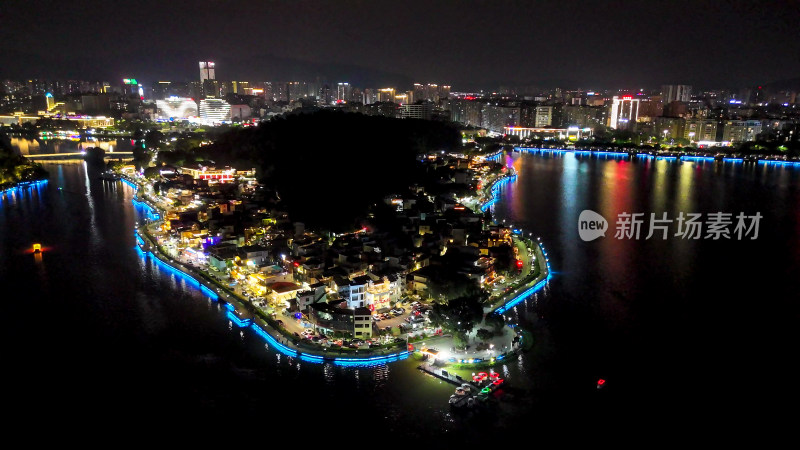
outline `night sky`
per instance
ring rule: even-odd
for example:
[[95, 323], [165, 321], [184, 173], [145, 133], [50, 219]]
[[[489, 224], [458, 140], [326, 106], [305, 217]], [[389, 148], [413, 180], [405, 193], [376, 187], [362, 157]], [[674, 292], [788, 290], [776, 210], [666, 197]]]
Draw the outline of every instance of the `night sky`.
[[300, 79], [311, 81], [317, 76], [328, 82], [349, 81], [365, 87], [378, 87], [386, 83], [435, 82], [452, 85], [455, 91], [511, 85], [578, 88], [644, 88], [681, 83], [710, 88], [735, 88], [800, 77], [800, 9], [796, 1], [715, 1], [681, 0], [659, 1], [379, 1], [178, 1], [0, 1], [0, 78], [71, 78], [108, 81], [130, 76], [144, 81], [197, 79], [197, 60], [217, 61], [217, 78], [255, 81]]

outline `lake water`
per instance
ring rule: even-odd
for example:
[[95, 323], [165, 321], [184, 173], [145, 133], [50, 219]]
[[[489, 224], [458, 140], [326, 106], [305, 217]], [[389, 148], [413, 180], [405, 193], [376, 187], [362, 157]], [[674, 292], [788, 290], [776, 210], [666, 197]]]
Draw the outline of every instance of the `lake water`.
[[[0, 199], [0, 268], [5, 304], [3, 323], [6, 362], [4, 403], [25, 426], [33, 422], [68, 428], [90, 424], [108, 430], [134, 428], [144, 436], [156, 430], [204, 432], [210, 422], [221, 428], [212, 434], [240, 436], [290, 436], [295, 444], [363, 439], [364, 445], [395, 446], [416, 443], [509, 443], [520, 437], [532, 441], [561, 429], [625, 431], [632, 426], [672, 430], [676, 420], [708, 429], [707, 416], [723, 417], [726, 427], [746, 419], [773, 417], [769, 402], [793, 397], [800, 264], [800, 170], [746, 164], [615, 159], [575, 155], [514, 155], [503, 158], [519, 172], [518, 180], [504, 188], [494, 210], [497, 217], [542, 237], [555, 274], [547, 288], [517, 307], [511, 314], [535, 334], [535, 349], [498, 368], [511, 387], [489, 410], [469, 415], [453, 414], [445, 404], [453, 387], [421, 374], [412, 360], [377, 367], [356, 369], [294, 361], [267, 348], [260, 337], [231, 325], [219, 305], [141, 257], [135, 250], [133, 225], [143, 215], [133, 207], [131, 188], [97, 179], [97, 171], [84, 165], [46, 165], [52, 176], [46, 185]], [[711, 213], [719, 211], [763, 215], [757, 240], [614, 239], [613, 223], [621, 212]], [[612, 228], [605, 238], [586, 243], [577, 236], [578, 214], [590, 208], [608, 219]], [[28, 251], [36, 241], [46, 248], [38, 257]], [[600, 377], [608, 381], [602, 390], [595, 388]]]
[[11, 137], [10, 140], [13, 147], [19, 150], [20, 154], [25, 155], [50, 154], [57, 153], [75, 153], [87, 150], [92, 147], [100, 147], [106, 152], [128, 152], [132, 151], [135, 141], [128, 139], [85, 139], [79, 140], [57, 139], [49, 139], [41, 138], [31, 139], [15, 137]]

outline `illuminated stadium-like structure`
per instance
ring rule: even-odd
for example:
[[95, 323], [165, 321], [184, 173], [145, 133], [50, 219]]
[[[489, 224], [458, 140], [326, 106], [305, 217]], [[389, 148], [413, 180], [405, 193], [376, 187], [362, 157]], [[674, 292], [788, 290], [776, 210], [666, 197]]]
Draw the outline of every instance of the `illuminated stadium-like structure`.
[[197, 104], [192, 98], [170, 97], [165, 100], [156, 100], [157, 112], [158, 119], [179, 119], [194, 118], [198, 116], [198, 109]]

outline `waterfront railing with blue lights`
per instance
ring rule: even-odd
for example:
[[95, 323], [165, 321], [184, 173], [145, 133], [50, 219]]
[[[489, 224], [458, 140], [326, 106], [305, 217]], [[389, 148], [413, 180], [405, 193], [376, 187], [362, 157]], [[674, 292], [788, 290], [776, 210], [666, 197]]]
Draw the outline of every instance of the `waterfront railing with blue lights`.
[[130, 187], [135, 190], [138, 190], [139, 187], [136, 184], [124, 177], [120, 178], [120, 179], [122, 182]]
[[765, 160], [761, 159], [763, 160], [758, 160], [758, 163], [770, 165], [791, 166], [796, 167], [800, 167], [800, 161], [793, 161], [771, 160]]
[[505, 175], [493, 181], [488, 190], [490, 192], [491, 198], [487, 201], [482, 204], [479, 211], [484, 212], [495, 203], [498, 201], [499, 197], [500, 189], [504, 186], [516, 180], [518, 175], [512, 174]]
[[40, 187], [45, 184], [49, 182], [46, 178], [41, 180], [17, 183], [15, 186], [13, 186], [0, 191], [0, 195], [3, 195], [7, 193], [14, 194], [18, 192], [22, 192], [26, 189], [30, 189]]
[[[639, 158], [651, 159], [680, 162], [684, 161], [703, 162], [712, 162], [719, 161], [729, 163], [739, 163], [748, 162], [745, 158], [737, 157], [719, 157], [700, 155], [674, 155], [676, 154], [663, 155], [635, 152], [618, 152], [591, 150], [559, 149], [550, 149], [526, 147], [515, 147], [515, 150], [521, 153], [546, 153], [559, 154], [572, 153], [576, 155], [585, 155], [587, 154], [599, 156], [614, 157], [626, 157], [635, 156]], [[765, 164], [800, 167], [800, 161], [788, 161], [765, 159], [750, 160], [760, 164]]]
[[[252, 319], [243, 319], [237, 316], [236, 307], [231, 303], [224, 303], [226, 310], [226, 317], [237, 327], [250, 329], [265, 340], [267, 344], [279, 352], [288, 356], [297, 357], [304, 361], [316, 363], [330, 363], [341, 366], [360, 367], [379, 365], [407, 359], [410, 353], [406, 351], [394, 353], [387, 355], [356, 357], [337, 357], [330, 355], [319, 355], [297, 351], [279, 342], [276, 338], [266, 331]], [[204, 294], [215, 301], [219, 301], [219, 295], [213, 291], [207, 286], [182, 270], [167, 263], [150, 251], [145, 252], [137, 245], [137, 252], [144, 258], [149, 258], [156, 262], [157, 266], [181, 279], [185, 280], [187, 284], [197, 288]], [[143, 240], [137, 231], [137, 241], [143, 246]]]

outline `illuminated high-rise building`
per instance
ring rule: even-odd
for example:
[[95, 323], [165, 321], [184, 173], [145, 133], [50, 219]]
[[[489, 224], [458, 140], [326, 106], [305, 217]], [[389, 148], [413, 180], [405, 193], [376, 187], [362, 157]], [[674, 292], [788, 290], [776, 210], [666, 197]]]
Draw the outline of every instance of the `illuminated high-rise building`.
[[46, 105], [46, 109], [48, 112], [52, 110], [55, 106], [55, 103], [54, 98], [52, 93], [48, 92], [45, 95]]
[[337, 85], [336, 102], [348, 102], [351, 98], [351, 88], [350, 83], [344, 82], [342, 83], [338, 83]]
[[362, 101], [364, 105], [367, 105], [375, 103], [378, 99], [378, 94], [376, 90], [369, 88], [365, 88], [364, 91], [363, 95], [363, 99]]
[[200, 84], [202, 91], [202, 97], [216, 97], [220, 95], [220, 86], [215, 76], [215, 63], [210, 61], [199, 61], [200, 77]]
[[638, 117], [639, 103], [640, 100], [631, 96], [621, 96], [623, 97], [614, 96], [612, 99], [611, 110], [609, 116], [609, 121], [608, 126], [613, 129], [624, 129], [636, 122]]
[[430, 100], [434, 100], [434, 101], [438, 99], [438, 94], [439, 86], [436, 84], [428, 83], [425, 87], [425, 98], [423, 99]]
[[250, 95], [252, 92], [249, 82], [245, 81], [232, 81], [232, 92], [239, 95]]
[[395, 88], [385, 88], [378, 90], [377, 101], [384, 102], [395, 102]]
[[215, 73], [215, 63], [208, 61], [199, 61], [200, 79], [201, 83], [207, 80], [216, 80]]
[[426, 99], [425, 92], [425, 86], [419, 83], [414, 83], [413, 90], [413, 98], [415, 101], [418, 100], [422, 100]]

